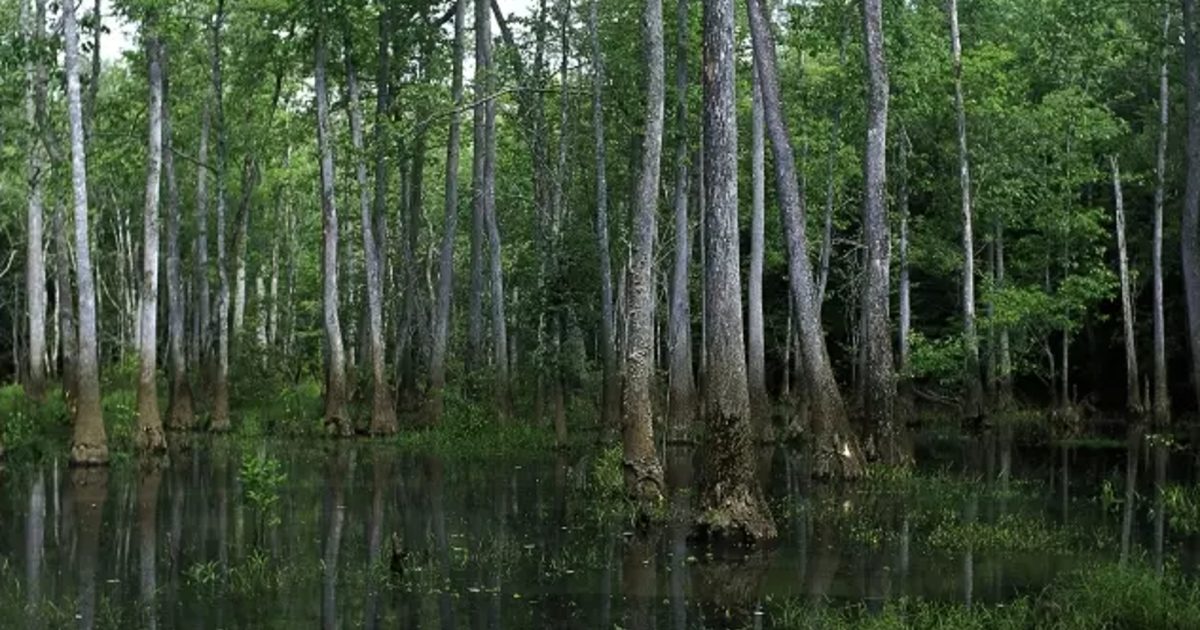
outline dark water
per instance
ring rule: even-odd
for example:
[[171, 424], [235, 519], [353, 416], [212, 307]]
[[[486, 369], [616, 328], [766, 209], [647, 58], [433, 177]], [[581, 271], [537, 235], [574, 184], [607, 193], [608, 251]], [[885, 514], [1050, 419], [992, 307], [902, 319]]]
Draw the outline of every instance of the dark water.
[[[1173, 532], [1154, 487], [1168, 480], [1195, 482], [1195, 454], [1133, 440], [1129, 448], [1021, 446], [993, 434], [917, 442], [922, 474], [942, 482], [903, 496], [874, 496], [870, 491], [813, 485], [805, 478], [803, 457], [783, 449], [762, 450], [761, 472], [780, 530], [780, 542], [768, 550], [733, 559], [689, 544], [686, 517], [694, 468], [689, 450], [671, 449], [668, 459], [672, 522], [647, 536], [635, 536], [609, 517], [589, 489], [595, 455], [550, 455], [522, 460], [466, 461], [404, 454], [370, 443], [331, 444], [200, 442], [160, 470], [131, 463], [105, 471], [74, 471], [55, 463], [0, 473], [0, 627], [325, 628], [621, 628], [770, 627], [781, 625], [780, 602], [877, 607], [889, 599], [910, 596], [968, 603], [1001, 602], [1040, 589], [1066, 569], [1127, 555], [1188, 570], [1196, 565], [1196, 540]], [[937, 520], [969, 524], [1033, 523], [1036, 531], [1069, 532], [1067, 548], [1020, 550], [937, 539]], [[276, 458], [286, 478], [276, 489], [261, 490], [243, 461]]]

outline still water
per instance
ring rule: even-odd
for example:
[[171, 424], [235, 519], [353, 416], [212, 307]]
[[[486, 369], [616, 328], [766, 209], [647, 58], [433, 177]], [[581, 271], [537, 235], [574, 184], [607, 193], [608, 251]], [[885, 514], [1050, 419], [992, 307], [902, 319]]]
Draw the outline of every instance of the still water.
[[686, 522], [695, 470], [690, 449], [669, 450], [670, 522], [647, 536], [634, 535], [591, 493], [595, 455], [549, 455], [516, 460], [467, 460], [406, 454], [372, 443], [229, 442], [200, 439], [187, 450], [173, 453], [168, 467], [149, 467], [130, 462], [107, 471], [77, 471], [55, 462], [0, 472], [0, 627], [295, 628], [612, 628], [777, 627], [781, 602], [876, 607], [891, 599], [908, 596], [971, 604], [1000, 602], [1041, 589], [1059, 573], [1087, 563], [1131, 556], [1193, 572], [1199, 555], [1196, 538], [1173, 532], [1156, 488], [1169, 480], [1195, 484], [1196, 456], [1188, 450], [1151, 444], [1141, 436], [1105, 448], [1022, 445], [1000, 435], [918, 439], [920, 474], [912, 492], [879, 492], [880, 483], [844, 489], [810, 483], [801, 456], [782, 448], [761, 450], [760, 471], [779, 527], [780, 541], [769, 549], [733, 559], [689, 543]]

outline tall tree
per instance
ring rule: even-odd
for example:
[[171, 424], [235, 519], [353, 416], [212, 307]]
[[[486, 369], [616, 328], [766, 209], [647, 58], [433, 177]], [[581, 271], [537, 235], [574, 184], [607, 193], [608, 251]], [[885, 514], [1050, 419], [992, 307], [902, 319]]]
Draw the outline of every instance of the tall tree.
[[625, 489], [643, 515], [662, 502], [664, 489], [662, 468], [655, 450], [653, 435], [652, 379], [653, 375], [654, 244], [657, 238], [657, 213], [665, 98], [662, 8], [661, 0], [646, 0], [643, 15], [643, 50], [646, 76], [646, 92], [641, 153], [641, 166], [636, 183], [628, 287], [627, 327], [628, 335], [625, 359], [625, 381], [623, 395], [623, 444]]
[[604, 67], [598, 30], [598, 0], [590, 0], [588, 28], [591, 47], [592, 81], [592, 110], [593, 118], [596, 201], [595, 227], [598, 253], [601, 306], [600, 336], [603, 376], [601, 397], [602, 423], [606, 431], [616, 428], [620, 411], [620, 376], [617, 372], [617, 356], [611, 258], [608, 225], [608, 198], [605, 123], [603, 105]]
[[1144, 413], [1140, 390], [1138, 365], [1134, 332], [1134, 310], [1126, 240], [1124, 198], [1118, 157], [1112, 154], [1109, 158], [1112, 177], [1115, 211], [1115, 228], [1118, 247], [1118, 258], [1120, 289], [1122, 308], [1122, 320], [1126, 370], [1126, 410], [1136, 419]]
[[[734, 0], [705, 0], [704, 7], [703, 143], [705, 148], [706, 246], [707, 270], [705, 275], [708, 335], [705, 348], [710, 364], [705, 383], [705, 432], [699, 494], [699, 508], [694, 526], [701, 536], [713, 539], [763, 541], [775, 538], [776, 529], [757, 480], [747, 378], [739, 262], [738, 215], [737, 123], [735, 91]], [[766, 70], [760, 57], [756, 56], [761, 70]]]
[[71, 150], [72, 189], [74, 206], [75, 273], [78, 292], [79, 331], [75, 415], [70, 460], [73, 465], [107, 465], [109, 457], [106, 434], [101, 409], [98, 356], [96, 297], [89, 238], [87, 174], [79, 66], [79, 37], [74, 5], [69, 2], [62, 5], [62, 24], [64, 39], [64, 68], [67, 80], [67, 97]]
[[[750, 257], [747, 282], [747, 318], [746, 322], [747, 366], [747, 376], [752, 414], [759, 439], [771, 439], [770, 430], [769, 404], [765, 375], [765, 350], [763, 312], [763, 273], [765, 246], [765, 126], [761, 93], [761, 80], [756, 77], [752, 82], [752, 113], [751, 170], [752, 194], [750, 240]], [[757, 75], [757, 65], [752, 63], [752, 72]]]
[[373, 222], [371, 202], [368, 189], [366, 159], [364, 151], [364, 138], [360, 91], [355, 64], [352, 55], [352, 44], [348, 32], [344, 48], [349, 115], [356, 168], [356, 181], [359, 192], [360, 220], [362, 229], [364, 266], [368, 308], [367, 331], [372, 379], [372, 405], [369, 431], [376, 435], [393, 434], [397, 429], [396, 414], [389, 383], [385, 371], [386, 358], [383, 338], [383, 288], [381, 262]]
[[142, 276], [139, 297], [139, 374], [137, 392], [138, 416], [138, 429], [135, 442], [140, 452], [165, 452], [166, 443], [158, 407], [157, 384], [157, 339], [159, 240], [160, 236], [159, 215], [163, 141], [163, 81], [161, 59], [161, 35], [157, 32], [158, 22], [154, 15], [143, 22], [146, 54], [148, 61], [149, 104], [147, 111], [148, 126], [147, 165], [143, 218]]
[[167, 257], [166, 266], [168, 297], [169, 382], [167, 427], [176, 430], [192, 429], [195, 420], [191, 385], [185, 353], [185, 297], [181, 271], [181, 257], [180, 240], [181, 218], [180, 195], [177, 182], [173, 150], [173, 139], [170, 106], [170, 89], [168, 56], [164, 47], [160, 47], [160, 61], [162, 76], [162, 125], [163, 153], [162, 162], [167, 198]]
[[210, 430], [216, 432], [228, 431], [230, 427], [228, 381], [229, 375], [230, 287], [227, 264], [226, 229], [227, 201], [225, 171], [228, 155], [227, 130], [224, 115], [221, 38], [225, 16], [225, 0], [217, 0], [216, 15], [212, 26], [211, 75], [213, 89], [215, 126], [217, 131], [217, 151], [214, 177], [216, 184], [216, 235], [218, 287], [215, 328], [217, 360], [213, 386], [213, 403], [211, 414]]
[[336, 437], [350, 436], [353, 432], [353, 426], [346, 407], [347, 385], [346, 356], [339, 317], [338, 260], [339, 226], [336, 207], [333, 146], [329, 116], [328, 90], [326, 77], [327, 49], [323, 17], [319, 15], [315, 38], [314, 83], [316, 106], [316, 124], [320, 170], [320, 189], [323, 224], [323, 245], [322, 266], [323, 288], [323, 323], [325, 334], [326, 363], [325, 368], [325, 399], [324, 422], [327, 433]]
[[[814, 475], [818, 477], [857, 478], [863, 473], [864, 461], [859, 443], [850, 426], [844, 402], [833, 373], [821, 327], [817, 295], [804, 227], [804, 198], [800, 193], [794, 156], [791, 148], [788, 130], [782, 114], [774, 38], [759, 0], [747, 0], [754, 55], [759, 71], [767, 132], [774, 160], [777, 192], [787, 243], [789, 288], [797, 319], [801, 354], [803, 395], [814, 436]], [[710, 173], [706, 173], [706, 185], [714, 186]], [[710, 365], [717, 361], [710, 355]], [[712, 392], [711, 383], [705, 386]]]
[[1172, 7], [1169, 3], [1164, 5], [1163, 17], [1161, 61], [1159, 75], [1158, 113], [1159, 119], [1155, 166], [1155, 185], [1153, 207], [1153, 232], [1152, 255], [1153, 277], [1153, 313], [1154, 385], [1152, 405], [1155, 421], [1163, 424], [1170, 419], [1170, 401], [1167, 379], [1162, 255], [1163, 231], [1163, 210], [1165, 194], [1166, 156], [1169, 134], [1169, 115], [1170, 105], [1169, 68], [1171, 48], [1170, 38]]
[[443, 410], [443, 393], [446, 376], [446, 356], [450, 324], [450, 312], [453, 293], [453, 259], [458, 210], [458, 173], [461, 127], [460, 116], [463, 100], [463, 66], [466, 0], [455, 0], [452, 81], [453, 112], [450, 119], [447, 146], [443, 232], [439, 255], [438, 286], [434, 316], [430, 368], [429, 409], [429, 421], [433, 424], [439, 423]]
[[35, 8], [23, 0], [20, 4], [26, 35], [32, 43], [33, 51], [26, 63], [26, 122], [29, 135], [28, 145], [27, 180], [29, 186], [26, 222], [26, 261], [25, 274], [26, 306], [28, 314], [28, 344], [29, 370], [26, 388], [30, 398], [36, 401], [43, 398], [46, 376], [46, 314], [47, 310], [46, 273], [44, 250], [44, 208], [43, 197], [44, 183], [49, 177], [49, 166], [46, 158], [41, 126], [45, 118], [47, 74], [42, 60], [45, 16], [44, 0], [38, 0]]
[[1195, 0], [1183, 0], [1185, 34], [1185, 70], [1187, 94], [1187, 162], [1186, 185], [1181, 228], [1181, 253], [1188, 326], [1188, 336], [1192, 360], [1191, 371], [1192, 383], [1198, 406], [1200, 403], [1200, 40], [1200, 27], [1197, 23]]
[[202, 366], [203, 376], [211, 376], [211, 335], [212, 331], [211, 298], [208, 271], [208, 233], [209, 211], [208, 185], [210, 165], [208, 159], [211, 128], [211, 100], [206, 97], [202, 106], [200, 129], [197, 151], [197, 158], [194, 217], [195, 230], [193, 260], [194, 285], [193, 286], [195, 317], [198, 322], [194, 353], [197, 365]]
[[470, 236], [470, 277], [468, 323], [468, 338], [465, 367], [471, 372], [479, 365], [482, 358], [483, 338], [483, 252], [486, 218], [486, 165], [488, 136], [487, 119], [488, 106], [486, 78], [491, 70], [490, 59], [490, 21], [488, 0], [475, 0], [475, 43], [473, 137], [472, 186], [472, 228]]
[[690, 21], [689, 16], [689, 0], [677, 0], [676, 13], [675, 80], [676, 97], [675, 110], [673, 213], [675, 236], [672, 276], [670, 288], [669, 339], [669, 412], [668, 437], [674, 440], [687, 439], [697, 411], [696, 388], [693, 368], [690, 292], [689, 288], [691, 256], [688, 213], [689, 191], [688, 155], [691, 137], [688, 122], [688, 72]]
[[963, 343], [965, 353], [963, 413], [967, 417], [979, 417], [983, 412], [983, 396], [980, 372], [979, 345], [976, 323], [972, 189], [962, 74], [962, 53], [957, 4], [957, 0], [949, 0], [947, 5], [949, 17], [959, 160], [959, 177], [961, 189], [963, 266], [962, 271], [962, 297]]
[[882, 0], [863, 0], [864, 39], [868, 89], [866, 147], [864, 161], [863, 233], [866, 246], [866, 265], [862, 299], [864, 329], [865, 361], [863, 375], [865, 414], [872, 437], [867, 447], [874, 457], [890, 465], [911, 464], [911, 457], [904, 448], [900, 434], [901, 428], [895, 417], [896, 378], [894, 370], [890, 324], [890, 236], [886, 194], [886, 165], [889, 98], [889, 79], [885, 53]]

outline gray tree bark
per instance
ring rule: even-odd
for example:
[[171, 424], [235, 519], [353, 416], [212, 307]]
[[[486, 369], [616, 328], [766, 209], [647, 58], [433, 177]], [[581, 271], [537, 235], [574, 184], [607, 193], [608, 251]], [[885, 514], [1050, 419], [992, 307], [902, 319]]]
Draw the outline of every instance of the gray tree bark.
[[468, 324], [468, 340], [465, 364], [467, 372], [473, 372], [481, 364], [483, 349], [483, 248], [485, 239], [487, 198], [486, 193], [487, 119], [488, 104], [486, 78], [491, 69], [490, 58], [490, 21], [488, 0], [475, 0], [475, 40], [474, 95], [472, 185], [472, 228], [470, 236], [470, 278]]
[[642, 21], [646, 88], [642, 143], [642, 161], [636, 185], [631, 245], [630, 270], [628, 285], [628, 341], [625, 360], [623, 402], [623, 445], [625, 490], [644, 517], [662, 502], [664, 489], [663, 472], [654, 446], [652, 389], [653, 376], [654, 246], [657, 236], [657, 213], [665, 98], [662, 8], [661, 0], [646, 0]]
[[217, 130], [217, 147], [216, 166], [214, 175], [216, 183], [216, 235], [218, 288], [215, 329], [217, 360], [213, 386], [213, 405], [211, 411], [210, 431], [223, 432], [230, 430], [228, 381], [229, 373], [230, 286], [227, 265], [226, 230], [227, 198], [225, 180], [225, 171], [228, 155], [227, 131], [224, 119], [222, 70], [221, 65], [221, 34], [225, 17], [224, 0], [218, 0], [212, 38], [212, 77], [215, 107], [215, 123]]
[[338, 250], [339, 227], [336, 207], [333, 146], [329, 121], [328, 90], [326, 76], [327, 52], [324, 27], [318, 25], [316, 35], [314, 80], [317, 118], [316, 122], [320, 168], [320, 179], [323, 226], [323, 249], [322, 264], [323, 286], [323, 324], [325, 332], [326, 365], [324, 422], [327, 433], [335, 437], [347, 437], [353, 433], [353, 425], [346, 407], [347, 385], [345, 349], [339, 317]]
[[197, 156], [196, 204], [194, 210], [195, 234], [193, 268], [195, 287], [195, 303], [196, 315], [199, 321], [197, 343], [195, 351], [196, 364], [202, 367], [203, 372], [211, 372], [211, 335], [212, 331], [211, 298], [208, 271], [208, 232], [209, 210], [208, 188], [209, 170], [209, 139], [211, 127], [210, 101], [206, 98], [203, 105]]
[[1155, 421], [1163, 425], [1170, 420], [1171, 410], [1167, 379], [1162, 255], [1163, 233], [1163, 210], [1165, 194], [1166, 158], [1169, 129], [1169, 89], [1170, 32], [1172, 8], [1169, 3], [1164, 9], [1161, 60], [1159, 75], [1159, 132], [1156, 149], [1152, 255], [1153, 277], [1153, 302], [1154, 386], [1152, 404]]
[[814, 454], [813, 475], [825, 478], [856, 478], [862, 475], [864, 462], [857, 438], [850, 427], [844, 402], [835, 379], [826, 348], [816, 300], [817, 293], [804, 230], [804, 199], [800, 194], [794, 157], [786, 124], [783, 120], [774, 40], [762, 6], [757, 0], [747, 0], [754, 53], [760, 74], [766, 124], [774, 159], [778, 197], [787, 241], [789, 286], [798, 322], [803, 392], [813, 433]]
[[1140, 417], [1144, 412], [1140, 389], [1139, 376], [1134, 329], [1134, 310], [1128, 259], [1126, 238], [1124, 201], [1119, 162], [1117, 155], [1110, 155], [1109, 160], [1112, 177], [1115, 208], [1115, 226], [1118, 248], [1119, 277], [1121, 294], [1123, 335], [1126, 369], [1126, 406], [1133, 419]]
[[688, 153], [690, 144], [687, 109], [688, 101], [688, 84], [689, 34], [691, 30], [688, 5], [690, 0], [677, 0], [676, 11], [675, 81], [676, 95], [674, 116], [675, 120], [675, 136], [673, 210], [675, 244], [670, 292], [669, 335], [669, 407], [668, 438], [673, 441], [685, 441], [689, 439], [697, 410], [697, 400], [692, 351], [692, 329], [689, 286], [691, 257], [690, 228], [688, 213], [689, 191]]
[[747, 283], [747, 376], [752, 416], [758, 439], [768, 441], [774, 440], [771, 428], [770, 407], [765, 378], [765, 348], [762, 295], [765, 240], [764, 226], [765, 220], [765, 127], [760, 82], [756, 65], [752, 63], [752, 124], [751, 161], [752, 203], [750, 237], [750, 256]]
[[363, 242], [364, 266], [368, 308], [367, 329], [366, 333], [369, 339], [369, 355], [372, 377], [372, 405], [369, 432], [374, 435], [388, 435], [396, 432], [398, 428], [395, 409], [385, 368], [386, 358], [383, 332], [383, 292], [380, 257], [373, 225], [372, 208], [368, 186], [360, 92], [356, 70], [351, 53], [351, 43], [348, 33], [344, 52], [352, 146], [356, 157], [356, 181], [359, 191], [360, 218]]
[[38, 401], [43, 399], [46, 376], [46, 319], [47, 305], [46, 272], [44, 252], [44, 221], [43, 182], [49, 178], [49, 166], [42, 137], [45, 132], [41, 127], [45, 117], [47, 76], [41, 56], [40, 46], [44, 36], [45, 9], [43, 0], [37, 0], [34, 10], [24, 0], [20, 3], [24, 29], [36, 51], [26, 63], [26, 123], [29, 134], [27, 168], [27, 181], [29, 186], [26, 222], [26, 258], [25, 275], [26, 305], [28, 321], [28, 345], [29, 369], [26, 391], [31, 400]]
[[156, 19], [151, 17], [143, 22], [144, 45], [148, 63], [149, 100], [147, 112], [148, 123], [147, 170], [144, 201], [141, 287], [139, 293], [139, 323], [138, 330], [139, 374], [137, 391], [138, 423], [135, 445], [140, 452], [160, 453], [166, 450], [166, 442], [158, 406], [157, 389], [157, 335], [159, 244], [160, 236], [159, 215], [163, 141], [163, 95], [161, 54], [162, 45]]
[[185, 296], [182, 283], [180, 238], [181, 216], [180, 198], [172, 149], [173, 141], [170, 110], [170, 90], [168, 57], [164, 50], [161, 56], [162, 88], [162, 124], [163, 152], [162, 163], [166, 189], [168, 221], [167, 230], [167, 257], [166, 266], [168, 297], [169, 376], [170, 381], [166, 427], [175, 430], [191, 430], [195, 421], [192, 392], [185, 352]]
[[443, 393], [446, 377], [446, 357], [449, 334], [451, 301], [453, 297], [453, 260], [458, 210], [458, 179], [461, 127], [459, 111], [463, 102], [463, 57], [464, 53], [466, 0], [455, 0], [452, 88], [453, 112], [450, 119], [447, 145], [443, 234], [440, 247], [438, 285], [433, 326], [430, 372], [429, 407], [429, 421], [435, 425], [439, 423], [443, 412]]
[[595, 152], [596, 215], [595, 219], [600, 281], [601, 313], [600, 351], [602, 356], [603, 374], [601, 401], [603, 431], [614, 432], [619, 423], [621, 387], [617, 364], [613, 286], [608, 220], [608, 192], [606, 166], [606, 141], [603, 102], [604, 69], [598, 30], [598, 0], [591, 0], [588, 27], [591, 46], [592, 81], [592, 106]]
[[61, 339], [61, 376], [65, 397], [70, 408], [75, 409], [78, 397], [78, 335], [75, 314], [75, 302], [72, 293], [70, 245], [66, 227], [65, 209], [61, 199], [58, 199], [52, 221], [53, 225], [56, 285], [56, 298], [58, 317], [59, 334]]
[[[705, 383], [705, 433], [699, 493], [699, 508], [693, 524], [698, 535], [709, 539], [756, 542], [774, 539], [776, 528], [757, 481], [746, 369], [738, 239], [737, 126], [735, 89], [734, 0], [706, 0], [704, 4], [704, 101], [703, 130], [706, 213], [706, 316], [708, 332], [705, 349], [710, 364]], [[760, 70], [766, 70], [761, 58], [756, 55]]]
[[962, 81], [962, 55], [957, 6], [957, 0], [948, 0], [948, 7], [954, 80], [959, 159], [959, 176], [961, 188], [963, 269], [962, 274], [962, 296], [963, 340], [965, 349], [963, 414], [967, 417], [977, 417], [983, 414], [982, 387], [980, 372], [979, 345], [975, 314], [973, 214], [971, 182], [965, 108]]
[[62, 6], [64, 45], [64, 68], [67, 80], [67, 99], [71, 148], [72, 189], [74, 204], [74, 234], [76, 257], [75, 269], [78, 291], [79, 328], [76, 399], [74, 426], [70, 457], [71, 465], [107, 465], [109, 458], [106, 435], [101, 407], [98, 364], [96, 298], [89, 240], [87, 179], [85, 145], [78, 56], [79, 52], [78, 29], [73, 2]]
[[906, 130], [902, 125], [900, 132], [900, 145], [897, 155], [897, 169], [900, 177], [897, 194], [899, 221], [898, 252], [898, 309], [897, 354], [898, 389], [900, 409], [905, 416], [912, 414], [914, 405], [911, 379], [910, 350], [911, 320], [911, 284], [909, 260], [909, 181], [908, 156], [911, 151], [911, 143]]
[[867, 450], [876, 459], [892, 466], [910, 465], [913, 457], [903, 446], [902, 426], [895, 418], [896, 381], [890, 327], [890, 234], [887, 207], [886, 167], [889, 96], [889, 80], [885, 54], [882, 0], [863, 0], [864, 37], [868, 87], [867, 129], [864, 169], [863, 233], [866, 246], [866, 275], [862, 297], [865, 355], [864, 393], [865, 415], [870, 435]]
[[1200, 45], [1195, 4], [1195, 0], [1184, 0], [1185, 46], [1185, 70], [1187, 89], [1187, 173], [1181, 232], [1181, 252], [1188, 326], [1188, 335], [1192, 361], [1191, 378], [1198, 406], [1200, 403]]

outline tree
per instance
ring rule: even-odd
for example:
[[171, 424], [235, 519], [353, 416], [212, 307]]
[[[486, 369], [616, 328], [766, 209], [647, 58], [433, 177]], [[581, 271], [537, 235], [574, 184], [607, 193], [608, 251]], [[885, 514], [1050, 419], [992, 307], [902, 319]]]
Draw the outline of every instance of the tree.
[[227, 131], [224, 114], [221, 37], [225, 15], [225, 0], [217, 0], [216, 13], [212, 27], [211, 72], [215, 109], [215, 125], [217, 129], [217, 152], [214, 176], [216, 184], [216, 235], [218, 288], [216, 310], [216, 322], [217, 363], [213, 388], [213, 406], [211, 410], [210, 430], [216, 432], [228, 431], [230, 427], [228, 380], [229, 376], [230, 290], [227, 265], [226, 244], [226, 210], [227, 198], [225, 180], [225, 171], [228, 155]]
[[1126, 369], [1126, 408], [1135, 420], [1144, 413], [1140, 391], [1139, 376], [1134, 329], [1134, 311], [1126, 239], [1124, 198], [1118, 157], [1110, 154], [1109, 159], [1112, 176], [1115, 210], [1115, 226], [1118, 249], [1119, 273], [1121, 292], [1123, 335]]
[[1164, 423], [1170, 419], [1170, 402], [1167, 379], [1162, 251], [1163, 235], [1163, 210], [1165, 194], [1166, 164], [1166, 155], [1169, 136], [1170, 85], [1169, 80], [1170, 33], [1172, 6], [1166, 4], [1163, 14], [1161, 63], [1159, 72], [1158, 133], [1155, 157], [1155, 185], [1153, 207], [1152, 263], [1153, 269], [1153, 335], [1154, 357], [1154, 388], [1152, 398], [1152, 407], [1156, 423]]
[[490, 56], [491, 37], [488, 0], [475, 0], [475, 50], [473, 134], [472, 189], [472, 227], [470, 235], [470, 275], [467, 352], [465, 365], [470, 373], [479, 366], [482, 359], [483, 337], [483, 249], [485, 236], [487, 206], [486, 175], [488, 148], [488, 121], [487, 77], [491, 71]]
[[323, 225], [323, 254], [322, 259], [323, 297], [323, 321], [326, 347], [324, 423], [327, 433], [336, 437], [347, 437], [353, 433], [353, 426], [346, 407], [347, 386], [346, 359], [339, 316], [338, 261], [339, 227], [334, 186], [334, 160], [329, 115], [328, 92], [326, 73], [327, 50], [324, 27], [319, 17], [315, 37], [314, 83], [316, 107], [316, 126], [320, 167], [320, 189]]
[[959, 155], [959, 179], [961, 188], [963, 265], [962, 270], [962, 298], [963, 342], [965, 353], [963, 415], [972, 418], [983, 414], [982, 385], [980, 378], [979, 345], [976, 324], [973, 219], [972, 190], [962, 75], [962, 53], [957, 5], [957, 0], [949, 0], [947, 5], [949, 17]]
[[167, 54], [161, 45], [160, 63], [162, 75], [162, 164], [166, 187], [168, 220], [167, 231], [167, 257], [166, 266], [168, 297], [169, 383], [167, 427], [176, 430], [191, 430], [195, 421], [192, 392], [185, 351], [185, 299], [181, 270], [181, 254], [180, 241], [181, 219], [180, 196], [178, 188], [173, 150], [173, 140], [170, 104], [170, 75]]
[[664, 489], [663, 474], [654, 446], [652, 391], [654, 307], [654, 246], [657, 236], [657, 213], [665, 99], [662, 9], [661, 0], [646, 0], [642, 19], [646, 78], [646, 93], [641, 168], [638, 174], [633, 221], [628, 288], [628, 337], [625, 361], [625, 382], [623, 394], [623, 445], [625, 490], [645, 516], [662, 501]]
[[669, 438], [676, 440], [687, 439], [696, 414], [697, 406], [692, 350], [692, 323], [689, 286], [691, 249], [689, 234], [688, 200], [689, 192], [688, 154], [690, 143], [688, 119], [688, 59], [690, 27], [688, 0], [677, 0], [676, 20], [677, 38], [675, 53], [675, 77], [676, 99], [674, 116], [676, 129], [674, 164], [673, 211], [675, 242], [670, 290], [669, 337], [670, 350], [669, 365]]
[[896, 378], [894, 370], [890, 323], [890, 236], [886, 197], [886, 170], [889, 92], [889, 79], [884, 47], [882, 0], [865, 0], [863, 6], [864, 39], [868, 81], [867, 130], [864, 169], [863, 233], [866, 246], [866, 265], [862, 299], [865, 353], [863, 383], [866, 422], [872, 436], [868, 448], [877, 459], [893, 466], [911, 464], [911, 455], [904, 449], [895, 415]]
[[591, 41], [592, 93], [596, 198], [595, 228], [598, 254], [601, 307], [600, 337], [603, 377], [601, 396], [602, 424], [606, 430], [615, 428], [619, 420], [621, 388], [620, 376], [617, 370], [617, 356], [611, 258], [609, 237], [608, 194], [603, 100], [604, 70], [600, 39], [598, 33], [598, 0], [591, 0], [588, 23], [589, 37]]
[[[819, 306], [803, 223], [804, 202], [799, 190], [794, 156], [791, 149], [789, 132], [783, 118], [774, 40], [761, 3], [756, 0], [747, 0], [754, 58], [759, 71], [767, 132], [774, 158], [777, 192], [787, 245], [789, 292], [798, 322], [802, 363], [803, 396], [814, 435], [814, 475], [827, 478], [856, 478], [862, 475], [864, 463], [858, 441], [850, 427], [844, 403], [832, 370], [820, 321]], [[706, 186], [713, 187], [712, 172], [705, 172]], [[705, 294], [710, 311], [712, 299], [710, 286]], [[710, 366], [717, 359], [709, 353]], [[711, 384], [706, 382], [706, 388], [712, 390]]]
[[[747, 282], [747, 317], [746, 322], [747, 374], [752, 416], [756, 425], [758, 437], [768, 441], [772, 440], [769, 412], [770, 408], [765, 379], [765, 349], [763, 313], [763, 271], [765, 251], [765, 130], [760, 79], [756, 78], [752, 81], [752, 124], [751, 159], [752, 203], [750, 235], [750, 257]], [[757, 74], [757, 65], [752, 63], [752, 73]]]
[[1192, 384], [1198, 405], [1200, 402], [1200, 40], [1200, 28], [1197, 24], [1195, 0], [1183, 0], [1185, 35], [1185, 71], [1187, 95], [1187, 139], [1186, 143], [1187, 163], [1186, 185], [1181, 226], [1181, 254], [1188, 327], [1188, 335], [1192, 361], [1191, 370]]
[[139, 373], [137, 394], [138, 404], [138, 430], [135, 442], [140, 451], [155, 453], [165, 451], [166, 443], [158, 407], [156, 379], [157, 375], [157, 330], [158, 296], [160, 183], [162, 166], [163, 136], [163, 82], [160, 35], [157, 31], [157, 21], [152, 14], [144, 24], [147, 30], [145, 44], [148, 63], [149, 102], [147, 112], [148, 125], [147, 166], [143, 220], [143, 249], [142, 280], [139, 295]]
[[46, 273], [44, 253], [44, 208], [43, 197], [44, 183], [49, 177], [48, 161], [45, 154], [42, 125], [46, 117], [46, 90], [47, 74], [44, 68], [41, 49], [44, 32], [45, 15], [44, 0], [38, 0], [32, 12], [27, 2], [21, 0], [21, 10], [26, 22], [24, 26], [34, 50], [26, 64], [27, 85], [26, 92], [26, 122], [29, 132], [27, 170], [27, 180], [29, 187], [26, 226], [27, 231], [25, 281], [28, 321], [28, 345], [29, 369], [27, 391], [31, 400], [40, 401], [44, 394], [46, 375]]
[[[706, 316], [708, 332], [705, 348], [710, 365], [706, 377], [705, 420], [706, 430], [695, 528], [700, 536], [720, 540], [770, 541], [777, 534], [774, 523], [757, 482], [747, 380], [737, 232], [737, 125], [735, 103], [734, 0], [706, 0], [704, 7], [704, 104], [703, 129], [706, 212]], [[760, 71], [770, 70], [760, 55], [755, 55]], [[770, 97], [764, 89], [764, 106]]]
[[73, 3], [65, 3], [62, 8], [62, 24], [64, 39], [64, 68], [67, 80], [67, 101], [71, 150], [71, 173], [74, 214], [75, 272], [78, 295], [79, 327], [74, 428], [70, 457], [73, 466], [107, 465], [109, 458], [107, 440], [101, 409], [97, 339], [96, 297], [89, 240], [87, 171], [78, 57], [79, 53], [78, 29]]

